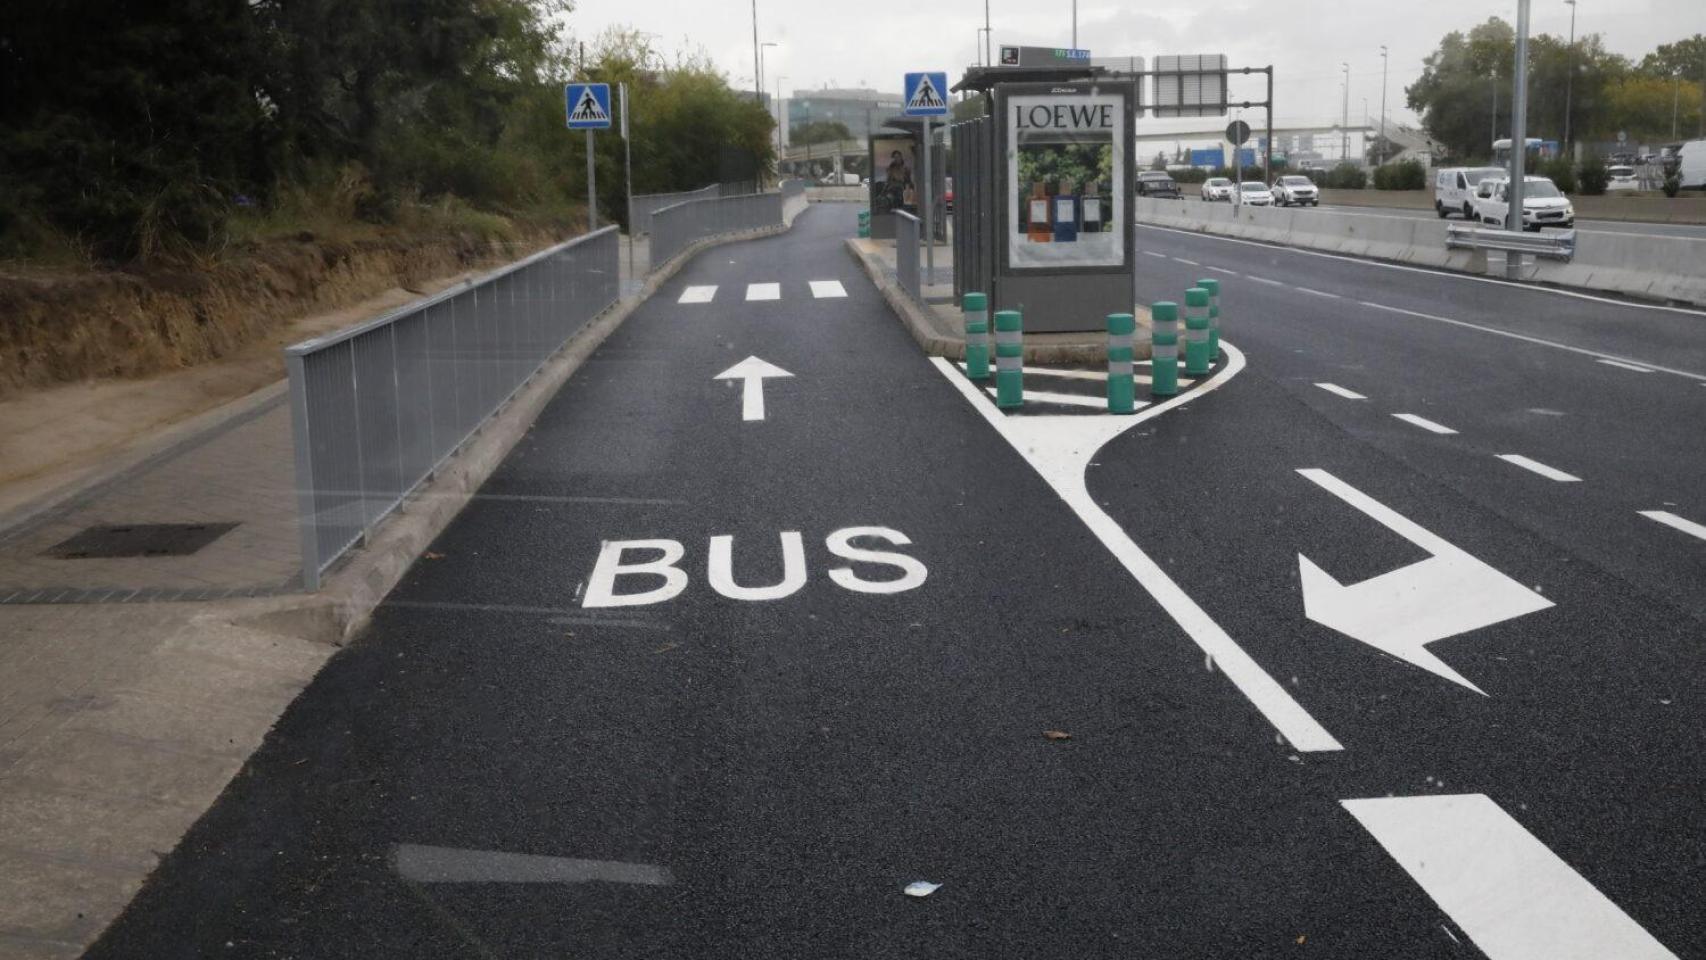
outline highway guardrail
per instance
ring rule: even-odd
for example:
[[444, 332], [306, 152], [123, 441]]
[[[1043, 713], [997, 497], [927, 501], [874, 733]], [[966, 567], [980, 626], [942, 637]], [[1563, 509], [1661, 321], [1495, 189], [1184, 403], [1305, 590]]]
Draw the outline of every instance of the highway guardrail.
[[1538, 257], [1567, 261], [1573, 258], [1576, 245], [1576, 234], [1574, 230], [1534, 233], [1485, 228], [1469, 224], [1448, 224], [1446, 246], [1452, 249], [1489, 250], [1532, 254]]

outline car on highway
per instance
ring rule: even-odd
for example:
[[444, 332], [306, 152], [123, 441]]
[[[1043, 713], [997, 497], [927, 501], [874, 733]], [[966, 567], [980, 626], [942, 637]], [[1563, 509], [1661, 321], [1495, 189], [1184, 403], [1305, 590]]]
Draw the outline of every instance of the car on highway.
[[1182, 194], [1176, 181], [1165, 171], [1145, 171], [1138, 174], [1136, 181], [1136, 195], [1158, 199], [1182, 199]]
[[1200, 189], [1200, 199], [1205, 202], [1224, 201], [1229, 202], [1232, 198], [1232, 194], [1235, 188], [1228, 178], [1212, 177], [1204, 181]]
[[1706, 138], [1683, 143], [1678, 152], [1677, 175], [1682, 189], [1696, 188], [1706, 189]]
[[1466, 219], [1475, 219], [1474, 201], [1477, 188], [1484, 179], [1506, 176], [1506, 171], [1499, 167], [1456, 167], [1437, 170], [1435, 177], [1435, 210], [1441, 219], [1458, 212]]
[[1267, 184], [1260, 181], [1244, 181], [1237, 186], [1238, 202], [1242, 204], [1256, 206], [1270, 206], [1274, 204], [1275, 199]]
[[1607, 174], [1608, 178], [1606, 186], [1607, 191], [1631, 191], [1640, 189], [1640, 183], [1633, 166], [1625, 165], [1615, 165], [1607, 167]]
[[1319, 206], [1319, 192], [1314, 182], [1307, 177], [1298, 175], [1288, 175], [1276, 178], [1271, 191], [1276, 205], [1283, 206], [1300, 205]]
[[[1574, 228], [1575, 220], [1573, 206], [1568, 199], [1548, 177], [1528, 176], [1524, 178], [1523, 217], [1523, 229], [1536, 233], [1544, 227]], [[1504, 225], [1509, 210], [1508, 179], [1490, 179], [1485, 179], [1478, 185], [1474, 205], [1475, 218], [1485, 225]]]

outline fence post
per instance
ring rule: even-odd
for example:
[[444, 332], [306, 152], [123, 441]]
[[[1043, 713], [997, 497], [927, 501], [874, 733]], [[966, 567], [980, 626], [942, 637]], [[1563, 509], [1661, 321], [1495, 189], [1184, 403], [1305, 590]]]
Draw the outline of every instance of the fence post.
[[966, 372], [970, 378], [980, 380], [987, 379], [989, 375], [989, 320], [986, 294], [968, 291], [963, 298], [963, 305], [966, 352]]
[[1178, 337], [1177, 330], [1178, 308], [1175, 302], [1154, 302], [1152, 306], [1152, 373], [1151, 392], [1153, 396], [1170, 396], [1178, 393]]
[[1001, 408], [1014, 408], [1023, 404], [1022, 374], [1022, 314], [1016, 310], [998, 311], [995, 316], [997, 365], [997, 406]]
[[1197, 286], [1209, 292], [1209, 355], [1210, 363], [1218, 362], [1220, 357], [1219, 343], [1220, 337], [1220, 310], [1219, 303], [1220, 281], [1212, 278], [1197, 280]]
[[1134, 411], [1133, 338], [1135, 327], [1135, 317], [1128, 313], [1116, 313], [1107, 316], [1108, 337], [1107, 354], [1108, 366], [1107, 391], [1108, 409], [1114, 413], [1130, 413]]
[[1186, 291], [1185, 342], [1186, 374], [1192, 376], [1206, 376], [1210, 371], [1209, 323], [1209, 292], [1201, 287], [1194, 287]]

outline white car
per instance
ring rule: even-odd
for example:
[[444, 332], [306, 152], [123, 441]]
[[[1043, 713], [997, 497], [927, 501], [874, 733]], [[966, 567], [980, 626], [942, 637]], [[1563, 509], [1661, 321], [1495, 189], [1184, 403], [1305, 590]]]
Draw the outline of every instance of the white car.
[[1497, 179], [1507, 177], [1507, 171], [1498, 167], [1480, 167], [1476, 168], [1444, 168], [1435, 172], [1435, 208], [1439, 217], [1443, 219], [1454, 213], [1460, 213], [1466, 219], [1477, 219], [1474, 210], [1475, 193], [1480, 183], [1488, 178]]
[[1204, 180], [1200, 192], [1200, 197], [1203, 202], [1220, 201], [1230, 201], [1234, 188], [1232, 182], [1226, 178], [1215, 177]]
[[1632, 191], [1640, 189], [1640, 183], [1632, 166], [1622, 165], [1615, 165], [1607, 167], [1608, 180], [1606, 186], [1607, 191]]
[[1257, 206], [1270, 206], [1274, 204], [1274, 196], [1265, 183], [1258, 181], [1246, 181], [1239, 184], [1237, 189], [1239, 202], [1246, 205]]
[[[1529, 231], [1538, 231], [1544, 227], [1560, 227], [1569, 229], [1574, 227], [1575, 215], [1572, 204], [1549, 178], [1538, 176], [1524, 177], [1523, 228]], [[1484, 179], [1477, 187], [1474, 209], [1476, 219], [1486, 225], [1503, 226], [1509, 209], [1508, 190], [1509, 180]]]
[[1288, 175], [1277, 178], [1271, 190], [1275, 204], [1282, 206], [1300, 205], [1319, 206], [1319, 192], [1315, 184], [1308, 177], [1297, 175]]

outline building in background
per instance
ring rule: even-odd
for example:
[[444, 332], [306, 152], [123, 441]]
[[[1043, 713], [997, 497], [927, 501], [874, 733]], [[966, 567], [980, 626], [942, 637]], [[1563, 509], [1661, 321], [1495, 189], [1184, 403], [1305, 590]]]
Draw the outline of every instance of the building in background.
[[901, 94], [861, 88], [827, 88], [816, 90], [796, 90], [793, 97], [784, 99], [782, 105], [786, 121], [782, 126], [783, 146], [791, 145], [790, 131], [810, 123], [823, 122], [839, 122], [845, 125], [855, 138], [862, 139], [881, 127], [884, 120], [900, 112], [903, 106]]

